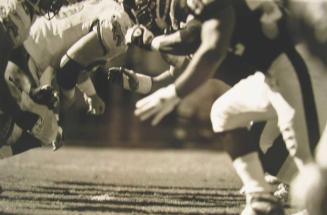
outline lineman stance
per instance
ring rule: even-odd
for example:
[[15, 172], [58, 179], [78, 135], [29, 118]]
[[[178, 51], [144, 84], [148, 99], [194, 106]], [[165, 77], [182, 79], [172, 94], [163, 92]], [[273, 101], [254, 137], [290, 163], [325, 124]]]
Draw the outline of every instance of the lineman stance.
[[[293, 109], [288, 105], [278, 92], [271, 90], [271, 84], [268, 84], [266, 78], [260, 73], [258, 73], [241, 82], [235, 88], [219, 99], [213, 107], [211, 116], [213, 125], [215, 131], [224, 134], [227, 141], [226, 149], [233, 159], [235, 168], [245, 185], [247, 196], [247, 206], [243, 212], [245, 214], [251, 214], [263, 212], [269, 214], [282, 214], [282, 208], [274, 199], [270, 193], [271, 190], [264, 180], [264, 175], [254, 146], [246, 144], [242, 142], [248, 138], [248, 134], [245, 128], [250, 126], [251, 121], [258, 121], [270, 119], [276, 116], [276, 110], [279, 118], [279, 126], [292, 155], [294, 155], [296, 149], [296, 145], [294, 133], [292, 129], [292, 121], [294, 113]], [[202, 2], [197, 2], [197, 5], [190, 5], [190, 2], [182, 2], [180, 6], [178, 15], [192, 11], [198, 21], [202, 22], [201, 36], [202, 42], [185, 72], [176, 80], [175, 84], [159, 90], [153, 94], [139, 101], [136, 105], [137, 109], [135, 113], [143, 120], [154, 117], [152, 124], [156, 124], [168, 113], [173, 109], [180, 99], [189, 93], [205, 80], [207, 76], [214, 72], [227, 54], [228, 49], [231, 39], [234, 28], [236, 15], [231, 4], [221, 1], [213, 1], [207, 4]], [[273, 39], [278, 36], [277, 22], [281, 17], [281, 13], [275, 4], [269, 5], [273, 10], [272, 19], [268, 24], [262, 21], [263, 31], [267, 30], [270, 33], [267, 35]], [[142, 29], [143, 37], [143, 46], [159, 50], [161, 45], [166, 45], [161, 36], [150, 39], [146, 35], [145, 29]], [[251, 101], [247, 101], [242, 91], [250, 94], [255, 90], [255, 95]], [[225, 98], [232, 94], [231, 98], [236, 98], [231, 103]], [[241, 121], [235, 121], [234, 114], [236, 118], [241, 115]], [[136, 36], [131, 40], [139, 42]], [[243, 109], [245, 105], [248, 109]], [[297, 163], [301, 166], [301, 162]], [[256, 204], [259, 202], [263, 204]]]
[[[1, 113], [5, 116], [1, 126], [4, 126], [3, 139], [1, 139], [1, 145], [13, 142], [10, 136], [20, 130], [24, 131], [23, 135], [15, 138], [23, 142], [30, 142], [31, 139], [35, 138], [43, 144], [50, 144], [56, 141], [60, 128], [57, 123], [56, 117], [53, 111], [46, 106], [38, 103], [33, 97], [31, 92], [24, 90], [29, 90], [17, 85], [13, 79], [6, 83], [4, 72], [13, 49], [22, 44], [27, 37], [31, 26], [38, 15], [48, 14], [49, 18], [57, 14], [62, 5], [68, 3], [64, 0], [49, 0], [39, 1], [29, 0], [23, 1], [9, 0], [0, 2], [0, 7], [1, 11], [0, 18], [0, 46], [1, 50], [0, 63], [0, 105]], [[12, 95], [18, 95], [15, 100]], [[13, 90], [17, 93], [12, 94]]]

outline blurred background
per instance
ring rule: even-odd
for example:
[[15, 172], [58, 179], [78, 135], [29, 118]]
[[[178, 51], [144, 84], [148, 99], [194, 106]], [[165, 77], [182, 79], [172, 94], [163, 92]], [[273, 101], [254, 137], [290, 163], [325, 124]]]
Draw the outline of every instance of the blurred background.
[[[202, 148], [213, 147], [212, 134], [209, 120], [209, 116], [211, 105], [215, 98], [214, 93], [214, 88], [210, 82], [206, 84], [194, 93], [183, 100], [176, 111], [169, 115], [156, 127], [151, 126], [149, 121], [142, 122], [134, 116], [134, 109], [136, 101], [144, 96], [124, 90], [120, 87], [116, 85], [109, 85], [106, 81], [106, 76], [102, 73], [93, 73], [92, 78], [98, 94], [106, 102], [106, 112], [101, 116], [91, 116], [86, 113], [87, 107], [80, 92], [78, 92], [76, 101], [71, 109], [64, 114], [64, 127], [65, 143], [71, 145], [98, 146], [164, 148], [164, 147], [181, 148], [192, 147]], [[133, 68], [134, 71], [154, 76], [161, 73], [169, 68], [158, 53], [145, 51], [137, 48], [133, 48], [128, 51], [126, 56], [118, 58], [111, 62], [110, 66], [123, 65], [128, 68]]]
[[[169, 115], [156, 127], [151, 126], [149, 121], [142, 122], [134, 116], [135, 102], [144, 96], [124, 90], [116, 85], [109, 85], [106, 81], [106, 76], [101, 73], [93, 73], [92, 78], [95, 84], [98, 95], [106, 102], [106, 112], [101, 116], [91, 116], [86, 113], [87, 107], [80, 92], [78, 98], [73, 106], [64, 116], [65, 145], [102, 146], [140, 148], [209, 148], [220, 149], [219, 139], [214, 138], [209, 118], [211, 106], [218, 96], [218, 92], [215, 79], [209, 80], [184, 99], [173, 113]], [[307, 88], [301, 89], [298, 77], [292, 65], [284, 54], [280, 55], [273, 63], [268, 73], [275, 79], [283, 95], [296, 110], [295, 123], [295, 129], [301, 141], [309, 141], [310, 133], [318, 133], [309, 126], [305, 115], [317, 112], [318, 118], [318, 127], [321, 133], [327, 120], [327, 112], [323, 109], [327, 104], [326, 92], [327, 88], [326, 66], [321, 63], [316, 57], [311, 55], [305, 45], [299, 43], [296, 48], [305, 60], [312, 83], [312, 89]], [[126, 55], [114, 60], [109, 66], [124, 66], [137, 72], [154, 76], [168, 69], [168, 65], [164, 62], [158, 53], [145, 51], [134, 47], [128, 51]], [[223, 73], [218, 72], [215, 76], [226, 74], [223, 70], [227, 68], [230, 76], [229, 84], [235, 84], [233, 72], [239, 72], [234, 67], [239, 64], [239, 56], [232, 56], [224, 61], [220, 68]], [[308, 90], [313, 90], [316, 109], [306, 103], [302, 93]], [[244, 77], [248, 76], [248, 72], [243, 70]], [[265, 141], [262, 136], [260, 142]]]

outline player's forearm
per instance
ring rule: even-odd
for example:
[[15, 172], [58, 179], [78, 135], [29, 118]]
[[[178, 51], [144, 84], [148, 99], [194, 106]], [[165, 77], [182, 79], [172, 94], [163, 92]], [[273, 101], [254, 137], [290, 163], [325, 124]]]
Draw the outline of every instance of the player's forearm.
[[154, 50], [164, 53], [166, 53], [178, 55], [187, 55], [193, 53], [196, 48], [197, 48], [196, 41], [194, 40], [182, 40], [180, 35], [179, 32], [177, 32], [171, 35], [164, 35], [158, 36], [154, 38], [151, 44], [151, 48]]
[[152, 84], [151, 91], [149, 92], [153, 92], [161, 88], [166, 86], [171, 83], [174, 82], [175, 78], [173, 73], [172, 73], [171, 69], [169, 69], [158, 75], [154, 77], [152, 77]]
[[235, 15], [233, 9], [230, 7], [219, 12], [216, 17], [209, 19], [202, 24], [201, 33], [201, 45], [194, 55], [190, 63], [183, 74], [175, 82], [176, 86], [177, 96], [184, 97], [202, 84], [206, 80], [215, 73], [227, 54], [229, 48], [233, 33], [235, 24]]
[[225, 54], [221, 53], [219, 58], [216, 57], [218, 53], [214, 50], [206, 49], [200, 47], [199, 51], [193, 56], [192, 60], [186, 69], [176, 81], [175, 83], [176, 87], [177, 95], [182, 98], [190, 93], [202, 84], [209, 78], [213, 75], [221, 63], [225, 56]]
[[170, 58], [169, 62], [171, 63], [173, 60], [171, 59], [175, 59], [176, 60], [175, 63], [176, 64], [171, 65], [169, 69], [154, 77], [152, 77], [152, 84], [151, 91], [149, 92], [153, 92], [174, 82], [183, 72], [186, 68], [190, 61], [190, 58], [188, 57], [182, 57], [184, 58], [178, 57], [176, 59], [176, 55], [174, 58], [168, 57]]
[[201, 40], [200, 35], [201, 28], [201, 24], [199, 21], [195, 20], [191, 20], [190, 22], [186, 24], [185, 28], [181, 29], [178, 31], [174, 33], [167, 35], [163, 35], [155, 37], [152, 41], [151, 44], [152, 49], [159, 51], [163, 53], [166, 53], [178, 55], [188, 55], [195, 52], [196, 50], [199, 46]]

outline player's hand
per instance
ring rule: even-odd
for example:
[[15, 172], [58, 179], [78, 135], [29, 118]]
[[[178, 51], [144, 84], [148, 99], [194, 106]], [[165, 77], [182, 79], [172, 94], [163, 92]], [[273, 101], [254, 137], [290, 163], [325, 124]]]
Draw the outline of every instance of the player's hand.
[[87, 96], [85, 93], [84, 95], [84, 99], [86, 103], [88, 106], [88, 110], [87, 112], [92, 115], [102, 115], [104, 113], [105, 109], [105, 104], [103, 100], [96, 94], [92, 96]]
[[39, 118], [33, 127], [30, 132], [45, 145], [49, 145], [53, 143], [56, 139], [59, 131], [59, 127], [56, 114], [51, 110], [47, 109], [49, 108], [44, 105], [41, 105], [34, 102], [27, 93], [23, 92], [22, 93], [21, 100], [19, 103], [20, 106], [23, 111], [28, 111], [34, 113], [39, 116]]
[[151, 50], [151, 43], [154, 37], [153, 33], [144, 26], [142, 25], [134, 25], [134, 26], [128, 29], [126, 34], [125, 36], [125, 40], [127, 45], [134, 45], [144, 49]]
[[156, 125], [168, 114], [172, 111], [179, 102], [180, 98], [177, 96], [175, 86], [173, 85], [169, 85], [168, 87], [162, 88], [158, 90], [152, 94], [140, 100], [136, 103], [136, 107], [135, 114], [138, 117], [143, 121], [148, 119], [152, 117], [153, 119], [151, 123], [152, 125]]
[[152, 88], [152, 79], [150, 76], [141, 74], [129, 69], [127, 69], [123, 67], [110, 67], [108, 71], [107, 78], [110, 83], [114, 83], [119, 85], [119, 86], [123, 87], [123, 89], [132, 91], [133, 92], [137, 92], [143, 94], [149, 93]]
[[111, 83], [117, 84], [125, 89], [133, 91], [135, 91], [137, 90], [139, 86], [139, 82], [136, 76], [136, 73], [132, 70], [127, 69], [123, 67], [112, 67], [110, 68], [109, 68], [107, 76], [108, 81]]

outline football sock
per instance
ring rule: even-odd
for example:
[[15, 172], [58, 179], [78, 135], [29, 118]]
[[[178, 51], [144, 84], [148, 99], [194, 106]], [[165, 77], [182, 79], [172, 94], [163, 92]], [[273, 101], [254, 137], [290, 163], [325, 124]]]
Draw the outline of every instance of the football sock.
[[233, 161], [233, 165], [240, 178], [243, 183], [245, 190], [245, 194], [260, 192], [271, 192], [271, 187], [270, 187], [265, 180], [264, 175], [263, 169], [260, 162], [257, 152], [252, 152], [250, 153], [245, 155], [237, 158]]

